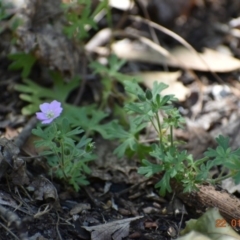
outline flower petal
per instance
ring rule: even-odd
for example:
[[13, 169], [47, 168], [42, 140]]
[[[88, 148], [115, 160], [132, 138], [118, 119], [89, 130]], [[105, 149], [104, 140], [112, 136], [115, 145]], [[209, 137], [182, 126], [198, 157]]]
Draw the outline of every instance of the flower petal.
[[56, 109], [61, 107], [61, 103], [55, 100], [51, 102], [50, 105], [51, 110], [52, 109]]
[[53, 110], [55, 118], [56, 117], [58, 117], [61, 113], [63, 109], [61, 107]]
[[51, 109], [54, 113], [54, 116], [55, 118], [59, 116], [61, 113], [63, 109], [61, 106], [61, 103], [55, 100], [50, 103], [51, 107]]
[[44, 103], [39, 106], [40, 110], [44, 113], [48, 112], [50, 108], [50, 104], [48, 103]]
[[41, 121], [44, 120], [48, 119], [45, 114], [41, 112], [37, 112], [36, 115], [37, 119]]
[[53, 118], [49, 119], [42, 121], [42, 124], [48, 124], [52, 122], [53, 120]]

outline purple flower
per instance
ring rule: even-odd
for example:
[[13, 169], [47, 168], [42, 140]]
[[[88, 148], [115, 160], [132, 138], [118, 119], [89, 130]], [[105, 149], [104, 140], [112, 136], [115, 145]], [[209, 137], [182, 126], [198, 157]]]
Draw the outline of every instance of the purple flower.
[[44, 103], [39, 106], [41, 111], [36, 113], [36, 116], [38, 120], [42, 121], [42, 124], [48, 124], [52, 122], [55, 118], [59, 117], [62, 111], [61, 103], [55, 100], [50, 103]]

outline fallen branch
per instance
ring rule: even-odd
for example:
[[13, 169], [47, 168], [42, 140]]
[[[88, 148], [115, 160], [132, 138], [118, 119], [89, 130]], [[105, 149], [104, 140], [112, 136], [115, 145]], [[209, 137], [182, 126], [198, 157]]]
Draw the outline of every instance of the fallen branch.
[[194, 191], [190, 193], [185, 193], [178, 191], [177, 195], [185, 204], [198, 210], [204, 211], [207, 209], [205, 208], [217, 207], [219, 210], [221, 214], [230, 224], [232, 220], [240, 221], [240, 199], [232, 195], [225, 190], [215, 187], [211, 185], [202, 185], [198, 186], [199, 190], [198, 191]]

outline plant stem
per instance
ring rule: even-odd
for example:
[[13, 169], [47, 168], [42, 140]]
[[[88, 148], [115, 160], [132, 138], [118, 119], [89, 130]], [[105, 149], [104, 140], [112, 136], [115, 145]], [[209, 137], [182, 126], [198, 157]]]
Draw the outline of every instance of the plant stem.
[[171, 143], [171, 147], [173, 147], [173, 126], [171, 124], [170, 129], [170, 137]]
[[208, 157], [204, 157], [204, 158], [197, 160], [196, 160], [194, 165], [197, 166], [198, 166], [203, 163], [207, 161], [208, 160], [210, 159]]
[[212, 184], [216, 184], [216, 183], [224, 180], [233, 176], [233, 175], [234, 174], [230, 173], [224, 176], [220, 177], [219, 177], [215, 179], [211, 180]]
[[62, 171], [64, 176], [67, 181], [68, 179], [68, 178], [64, 170], [65, 169], [64, 158], [64, 149], [62, 141], [62, 139], [60, 140], [61, 150], [61, 159]]
[[222, 177], [226, 169], [227, 168], [222, 167], [221, 170], [220, 174], [219, 174], [218, 178]]
[[159, 130], [159, 139], [160, 145], [162, 148], [162, 132], [160, 119], [157, 111], [156, 116], [157, 122]]
[[152, 124], [157, 133], [159, 133], [159, 132], [153, 121], [154, 120], [150, 118], [150, 121]]

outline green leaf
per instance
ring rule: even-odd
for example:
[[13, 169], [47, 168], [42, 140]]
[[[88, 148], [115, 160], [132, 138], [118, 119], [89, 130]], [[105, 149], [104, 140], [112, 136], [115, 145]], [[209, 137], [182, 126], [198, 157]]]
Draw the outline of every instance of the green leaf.
[[225, 150], [229, 147], [229, 138], [227, 137], [225, 137], [221, 135], [217, 138], [216, 137], [216, 141], [219, 145], [220, 146]]
[[92, 140], [91, 138], [87, 138], [87, 137], [85, 134], [80, 140], [76, 146], [78, 149], [79, 147], [79, 149], [84, 147], [88, 145]]
[[90, 174], [91, 172], [90, 168], [85, 164], [81, 165], [83, 166], [83, 170], [86, 174]]
[[155, 188], [160, 188], [159, 194], [162, 196], [165, 196], [166, 195], [166, 191], [167, 192], [171, 193], [172, 191], [172, 189], [170, 185], [170, 178], [171, 180], [170, 173], [168, 172], [166, 172], [162, 178], [155, 186]]
[[96, 8], [95, 7], [93, 14], [92, 12], [91, 18], [94, 19], [94, 18], [97, 14], [103, 10], [108, 8], [109, 4], [108, 6], [108, 0], [104, 0], [100, 2], [99, 3]]
[[72, 106], [69, 109], [68, 115], [72, 116], [69, 119], [71, 123], [72, 127], [79, 126], [85, 130], [90, 135], [96, 132], [100, 133], [102, 136], [106, 137], [107, 133], [107, 125], [104, 125], [100, 123], [109, 115], [100, 110], [96, 110], [96, 106], [94, 105], [89, 105], [89, 106], [78, 108], [80, 107], [76, 107]]
[[66, 137], [70, 137], [73, 136], [78, 135], [84, 132], [82, 129], [81, 130], [79, 126], [78, 128], [76, 128], [66, 133]]
[[47, 139], [47, 137], [45, 133], [40, 126], [36, 126], [38, 127], [36, 129], [32, 129], [32, 134], [33, 134], [43, 139]]
[[151, 90], [147, 89], [146, 92], [146, 97], [148, 100], [152, 100], [153, 95], [152, 94]]
[[7, 11], [9, 7], [10, 8], [11, 8], [11, 4], [7, 4], [6, 2], [0, 1], [0, 21], [5, 19], [9, 17], [10, 13], [7, 13], [11, 11]]
[[125, 109], [128, 109], [126, 110], [131, 111], [135, 113], [142, 114], [146, 113], [146, 109], [143, 109], [139, 106], [143, 106], [142, 105], [134, 103], [130, 103], [125, 105]]
[[161, 173], [164, 170], [162, 166], [157, 164], [154, 164], [145, 159], [144, 160], [143, 158], [142, 163], [145, 166], [143, 166], [138, 169], [138, 173], [145, 175], [146, 177], [150, 177], [155, 174], [157, 173]]
[[136, 81], [124, 81], [124, 84], [126, 92], [127, 92], [136, 96], [140, 95], [145, 96], [145, 94], [141, 87], [138, 85]]
[[109, 68], [110, 74], [111, 75], [113, 75], [114, 77], [115, 73], [116, 73], [121, 69], [126, 62], [126, 60], [122, 59], [118, 59], [116, 55], [111, 55], [109, 59], [109, 64], [110, 70]]
[[235, 184], [239, 184], [240, 182], [240, 170], [238, 170], [236, 174], [235, 172], [235, 176], [234, 174], [233, 178], [235, 182]]
[[112, 121], [110, 125], [109, 123], [109, 128], [107, 130], [109, 138], [110, 139], [120, 139], [124, 141], [124, 139], [128, 138], [130, 134], [129, 133], [129, 132], [124, 129], [123, 126], [119, 125], [118, 122], [119, 121]]
[[127, 130], [126, 130], [120, 125], [119, 125], [117, 121], [112, 121], [107, 130], [108, 135], [108, 139], [120, 139], [121, 141], [121, 143], [114, 152], [117, 156], [122, 157], [129, 149], [135, 152], [138, 147], [139, 143], [138, 142], [138, 135], [140, 131], [144, 128], [145, 128], [146, 124], [145, 123], [137, 125], [135, 123], [133, 119], [134, 118], [130, 118], [130, 128]]
[[137, 95], [139, 100], [143, 102], [144, 101], [146, 101], [146, 97], [143, 95], [139, 94]]
[[[44, 101], [49, 101], [56, 100], [60, 102], [66, 106], [70, 106], [65, 104], [64, 103], [68, 96], [72, 91], [74, 89], [79, 85], [79, 78], [74, 78], [68, 83], [65, 82], [64, 79], [57, 74], [50, 74], [53, 78], [54, 84], [54, 88], [52, 89], [46, 88], [39, 85], [28, 79], [24, 79], [23, 82], [25, 84], [16, 84], [15, 86], [15, 90], [25, 94], [20, 94], [20, 98], [28, 102], [30, 102], [31, 103], [22, 109], [22, 113], [25, 115], [30, 115], [38, 111], [39, 109], [39, 105]], [[68, 115], [69, 117], [69, 114], [65, 114]]]
[[133, 138], [129, 138], [127, 139], [122, 143], [114, 150], [114, 154], [116, 154], [119, 158], [123, 157], [125, 153], [128, 149], [129, 148], [133, 150], [134, 150], [134, 146], [136, 143], [135, 139]]
[[11, 70], [22, 70], [21, 77], [23, 78], [27, 78], [29, 75], [32, 69], [32, 68], [36, 61], [36, 59], [33, 55], [24, 53], [15, 53], [17, 54], [12, 54], [8, 56], [9, 59], [13, 61], [9, 66], [8, 69]]
[[153, 85], [152, 92], [153, 98], [155, 101], [157, 94], [161, 93], [164, 89], [168, 88], [168, 84], [167, 86], [166, 84], [161, 82], [162, 83], [159, 83], [155, 81]]
[[[62, 5], [65, 13], [65, 16], [69, 25], [64, 28], [65, 33], [70, 39], [75, 38], [78, 40], [84, 40], [87, 36], [88, 38], [88, 28], [86, 28], [86, 26], [91, 27], [95, 29], [97, 29], [97, 25], [93, 18], [91, 16], [91, 1], [86, 1], [82, 2], [78, 0], [78, 1], [73, 4], [64, 4]], [[72, 8], [80, 8], [78, 9], [84, 8], [84, 12], [82, 10], [80, 15], [77, 11], [72, 11], [71, 7]]]
[[164, 105], [167, 103], [169, 103], [167, 102], [171, 99], [171, 95], [167, 95], [163, 96], [163, 97], [161, 101], [161, 104]]
[[51, 75], [52, 78], [54, 83], [53, 87], [52, 96], [53, 94], [56, 96], [51, 98], [56, 99], [57, 99], [61, 102], [66, 102], [67, 99], [69, 95], [73, 90], [79, 86], [81, 80], [80, 77], [76, 76], [74, 77], [68, 82], [65, 81], [59, 72], [56, 72], [52, 71], [50, 75]]
[[203, 164], [200, 166], [200, 170], [202, 170], [196, 175], [196, 179], [194, 180], [201, 182], [207, 181], [205, 180], [207, 179], [209, 174], [209, 170], [205, 164]]

